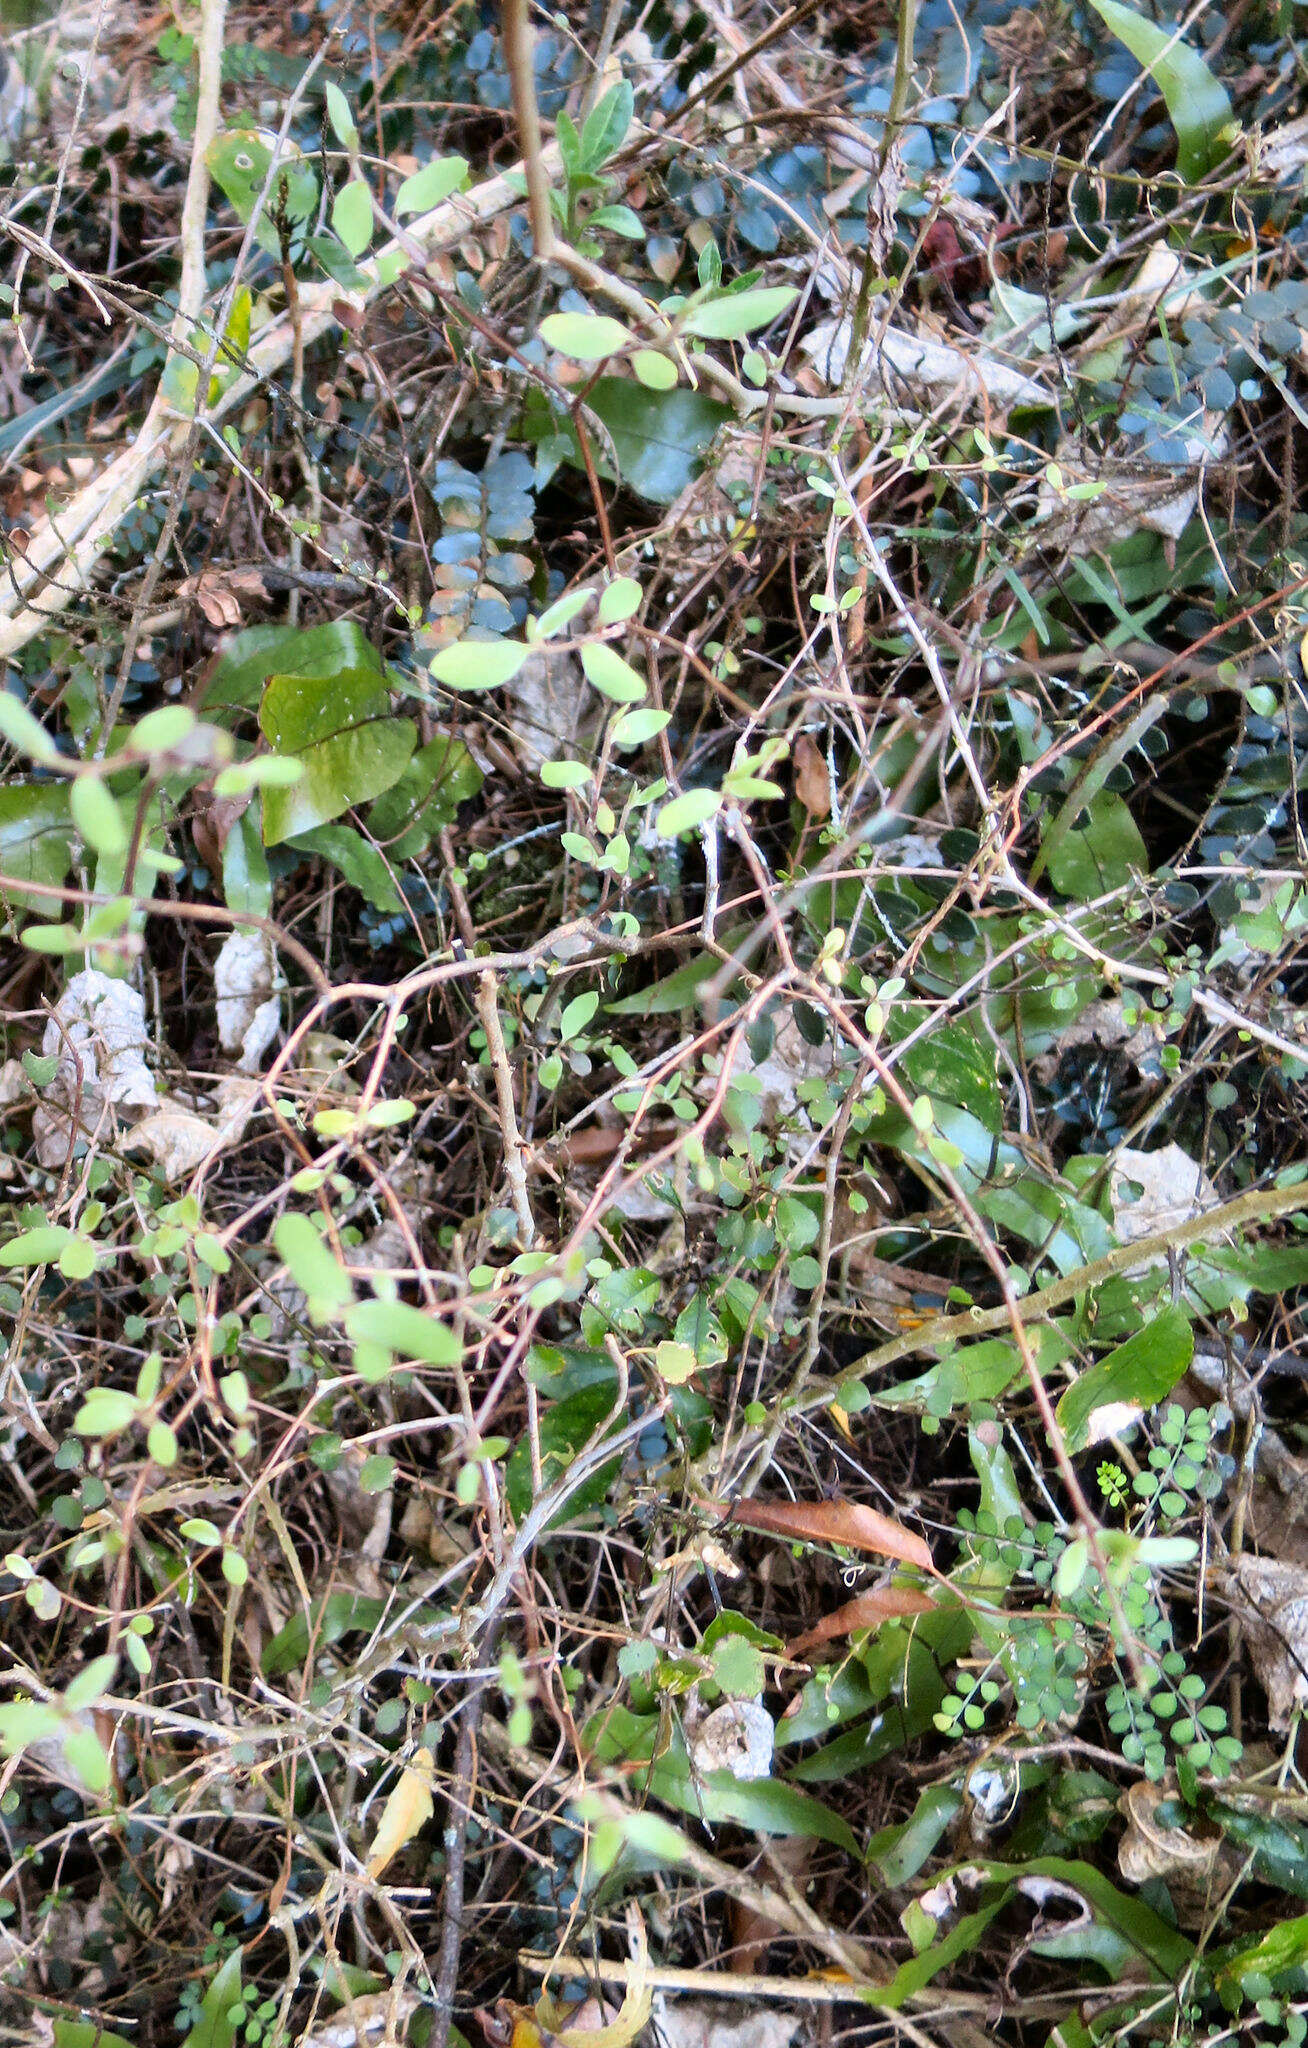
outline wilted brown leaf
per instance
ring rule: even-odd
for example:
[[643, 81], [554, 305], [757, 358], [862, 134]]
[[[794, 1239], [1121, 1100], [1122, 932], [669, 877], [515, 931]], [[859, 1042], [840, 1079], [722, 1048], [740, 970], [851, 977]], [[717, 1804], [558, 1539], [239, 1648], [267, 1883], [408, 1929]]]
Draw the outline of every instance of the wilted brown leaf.
[[929, 1571], [933, 1569], [932, 1553], [923, 1539], [873, 1508], [836, 1498], [819, 1502], [741, 1500], [731, 1504], [713, 1504], [712, 1511], [745, 1527], [792, 1540], [836, 1544], [891, 1556]]
[[810, 816], [821, 819], [829, 817], [831, 810], [831, 786], [826, 763], [812, 736], [801, 732], [794, 748], [794, 788], [796, 796]]
[[846, 1602], [787, 1645], [786, 1654], [789, 1658], [802, 1659], [810, 1652], [837, 1638], [849, 1635], [858, 1629], [878, 1627], [883, 1621], [917, 1615], [931, 1611], [935, 1604], [929, 1595], [915, 1588], [887, 1586], [869, 1589]]
[[208, 569], [185, 579], [178, 586], [178, 598], [195, 602], [210, 625], [220, 630], [239, 626], [242, 616], [242, 599], [264, 600], [267, 594], [261, 574], [257, 569]]

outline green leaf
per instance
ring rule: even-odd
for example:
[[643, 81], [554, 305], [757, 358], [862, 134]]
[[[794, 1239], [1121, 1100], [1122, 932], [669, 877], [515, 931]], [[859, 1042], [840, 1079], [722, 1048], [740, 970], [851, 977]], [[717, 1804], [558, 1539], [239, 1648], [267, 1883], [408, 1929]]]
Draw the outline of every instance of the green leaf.
[[[302, 1665], [308, 1658], [311, 1642], [316, 1649], [329, 1648], [348, 1633], [372, 1631], [386, 1614], [389, 1603], [385, 1598], [338, 1590], [329, 1594], [308, 1613], [301, 1611], [293, 1616], [266, 1645], [261, 1658], [262, 1672], [269, 1678], [278, 1677]], [[435, 1618], [429, 1609], [426, 1618]]]
[[357, 258], [366, 251], [372, 240], [374, 222], [370, 189], [363, 179], [353, 179], [340, 189], [334, 201], [332, 211], [332, 227], [351, 257]]
[[26, 881], [47, 887], [62, 885], [70, 867], [72, 830], [68, 787], [66, 783], [33, 784], [11, 781], [0, 787], [0, 876], [0, 905], [48, 909], [48, 901], [26, 895], [20, 885]]
[[[599, 474], [658, 504], [671, 504], [697, 475], [700, 462], [720, 429], [734, 416], [729, 406], [702, 393], [681, 388], [664, 391], [649, 390], [633, 380], [611, 376], [599, 378], [587, 395], [585, 407], [601, 421], [612, 444], [617, 464], [617, 479], [604, 446], [592, 435], [593, 456]], [[566, 459], [584, 473], [585, 466], [571, 421], [556, 414], [541, 394], [532, 392], [525, 407], [524, 432], [531, 441], [556, 440], [569, 450]]]
[[274, 1248], [296, 1284], [306, 1296], [310, 1319], [319, 1324], [340, 1313], [355, 1301], [352, 1282], [309, 1217], [293, 1210], [279, 1218], [272, 1232]]
[[562, 630], [583, 610], [594, 594], [592, 587], [584, 585], [565, 592], [546, 609], [536, 621], [530, 635], [533, 640], [549, 639]]
[[462, 156], [450, 156], [431, 160], [403, 181], [397, 193], [393, 208], [396, 219], [433, 209], [462, 187], [467, 178], [468, 164]]
[[252, 806], [233, 821], [223, 847], [222, 887], [224, 900], [230, 910], [268, 916], [272, 906], [272, 881], [260, 829], [261, 808]]
[[52, 738], [33, 714], [6, 689], [0, 688], [0, 737], [39, 765], [47, 765], [58, 760], [58, 750]]
[[[627, 1411], [614, 1412], [616, 1384], [611, 1373], [604, 1381], [581, 1389], [549, 1407], [541, 1417], [539, 1431], [542, 1481], [546, 1490], [555, 1484], [602, 1425], [616, 1427]], [[505, 1495], [513, 1515], [520, 1523], [534, 1502], [530, 1440], [524, 1435], [515, 1445], [505, 1465]], [[560, 1507], [547, 1526], [552, 1529], [562, 1527], [604, 1500], [620, 1464], [616, 1458], [592, 1473]]]
[[538, 333], [549, 347], [571, 359], [584, 362], [600, 361], [622, 352], [633, 344], [634, 336], [622, 323], [606, 315], [571, 313], [559, 313], [547, 316], [540, 322]]
[[646, 239], [646, 230], [638, 215], [629, 207], [619, 204], [612, 204], [600, 208], [586, 220], [587, 231], [602, 230], [617, 234], [630, 241], [642, 241]]
[[76, 1234], [65, 1226], [43, 1225], [18, 1233], [0, 1248], [0, 1267], [23, 1268], [50, 1263], [56, 1260]]
[[724, 296], [693, 307], [679, 319], [680, 330], [687, 335], [704, 339], [739, 339], [770, 324], [789, 308], [799, 296], [796, 287], [758, 287], [741, 292]]
[[93, 1387], [74, 1418], [73, 1429], [77, 1434], [94, 1438], [108, 1438], [132, 1427], [141, 1412], [141, 1405], [134, 1394], [123, 1390]]
[[98, 1703], [112, 1684], [116, 1673], [118, 1660], [114, 1653], [104, 1653], [94, 1659], [75, 1675], [66, 1688], [63, 1696], [65, 1708], [74, 1713], [80, 1712]]
[[1077, 1452], [1089, 1441], [1094, 1413], [1122, 1405], [1144, 1411], [1164, 1399], [1188, 1369], [1194, 1350], [1193, 1332], [1187, 1315], [1179, 1305], [1170, 1305], [1100, 1362], [1081, 1373], [1057, 1404], [1056, 1414], [1070, 1450]]
[[448, 733], [439, 733], [415, 753], [397, 782], [374, 802], [368, 817], [369, 833], [384, 846], [392, 865], [413, 859], [422, 853], [442, 827], [453, 823], [461, 805], [482, 790], [484, 774], [465, 744]]
[[256, 233], [261, 247], [272, 256], [280, 253], [280, 240], [270, 217], [281, 209], [290, 225], [306, 223], [318, 210], [319, 180], [296, 145], [287, 139], [244, 128], [221, 134], [205, 152], [206, 166], [243, 221], [249, 223], [276, 157], [265, 209], [260, 216]]
[[671, 839], [699, 827], [715, 816], [721, 808], [722, 798], [720, 792], [704, 788], [697, 788], [685, 792], [664, 805], [660, 810], [656, 821], [656, 831], [660, 837]]
[[657, 351], [649, 349], [638, 349], [631, 356], [631, 367], [639, 383], [652, 392], [665, 392], [675, 388], [679, 379], [679, 369], [673, 360]]
[[98, 776], [84, 775], [77, 777], [70, 786], [69, 801], [72, 822], [88, 847], [106, 859], [117, 859], [126, 852], [129, 836], [127, 825], [118, 803]]
[[493, 689], [511, 680], [525, 662], [530, 649], [523, 644], [499, 639], [480, 641], [464, 639], [441, 651], [429, 664], [430, 672], [437, 681], [456, 691], [467, 692]]
[[379, 689], [385, 685], [385, 674], [374, 647], [355, 620], [338, 620], [308, 629], [280, 625], [252, 627], [234, 636], [227, 644], [214, 669], [205, 697], [206, 711], [227, 706], [248, 708], [256, 704], [268, 679], [275, 674], [328, 677], [347, 672], [372, 674]]
[[1149, 860], [1144, 840], [1123, 798], [1103, 789], [1084, 810], [1082, 822], [1060, 832], [1055, 844], [1047, 840], [1047, 866], [1051, 881], [1062, 895], [1082, 903], [1128, 884], [1134, 874], [1149, 874]]
[[581, 648], [581, 665], [587, 678], [602, 694], [621, 704], [636, 704], [646, 695], [647, 687], [645, 680], [613, 647], [602, 643], [588, 643]]
[[921, 1992], [941, 1971], [980, 1946], [981, 1938], [989, 1924], [1012, 1897], [1011, 1887], [999, 1891], [992, 1901], [952, 1923], [940, 1939], [900, 1965], [888, 1983], [876, 1985], [873, 1995], [878, 2006], [897, 2009]]
[[919, 1796], [913, 1813], [908, 1820], [881, 1830], [868, 1841], [866, 1857], [869, 1867], [876, 1872], [882, 1884], [890, 1888], [903, 1886], [916, 1876], [962, 1808], [962, 1793], [952, 1784], [928, 1785]]
[[203, 2000], [198, 2018], [186, 2037], [190, 2048], [232, 2048], [236, 2038], [236, 2021], [230, 2016], [240, 2001], [242, 1985], [241, 1952], [237, 1947], [224, 1961], [215, 1973]]
[[584, 787], [593, 780], [593, 771], [580, 762], [572, 760], [544, 762], [540, 769], [540, 780], [549, 789], [572, 789]]
[[[694, 1006], [703, 984], [722, 971], [723, 962], [716, 954], [700, 953], [660, 980], [639, 992], [611, 1001], [605, 1006], [608, 1015], [637, 1016], [669, 1015]], [[730, 934], [723, 934], [723, 950], [729, 949], [741, 936], [741, 928], [734, 928]]]
[[561, 1042], [567, 1043], [589, 1024], [599, 1006], [599, 991], [585, 990], [566, 1004], [559, 1018], [559, 1032]]
[[53, 2048], [134, 2048], [134, 2044], [128, 2042], [126, 2038], [104, 2028], [97, 2022], [52, 2018]]
[[842, 1848], [848, 1854], [859, 1855], [858, 1842], [845, 1819], [808, 1793], [778, 1780], [739, 1781], [723, 1770], [691, 1777], [688, 1770], [678, 1771], [675, 1762], [656, 1764], [650, 1775], [650, 1789], [659, 1798], [712, 1824], [734, 1824], [762, 1835], [786, 1837], [810, 1836]]
[[324, 95], [329, 119], [334, 133], [344, 149], [351, 152], [358, 150], [360, 138], [349, 103], [340, 87], [333, 80], [325, 84]]
[[623, 79], [608, 91], [587, 116], [580, 137], [580, 166], [585, 170], [593, 172], [599, 169], [619, 148], [629, 129], [634, 109], [634, 92], [630, 81]]
[[613, 744], [622, 748], [633, 748], [645, 744], [664, 730], [671, 720], [670, 712], [644, 707], [626, 712], [617, 719], [611, 729]]
[[663, 1340], [655, 1347], [654, 1368], [659, 1377], [669, 1386], [680, 1386], [686, 1384], [699, 1368], [699, 1361], [693, 1348], [688, 1343]]
[[462, 1356], [462, 1346], [450, 1325], [428, 1312], [404, 1302], [375, 1299], [356, 1303], [344, 1317], [346, 1331], [354, 1340], [376, 1344], [402, 1357], [448, 1368], [458, 1366]]
[[1176, 38], [1173, 23], [1155, 23], [1115, 0], [1091, 0], [1109, 29], [1154, 78], [1161, 92], [1178, 141], [1177, 169], [1185, 183], [1196, 183], [1229, 153], [1223, 134], [1233, 121], [1231, 101], [1201, 56], [1189, 44]]
[[603, 627], [621, 623], [632, 617], [639, 608], [642, 600], [641, 586], [634, 577], [620, 575], [607, 585], [601, 593], [597, 610], [598, 622]]
[[328, 862], [377, 909], [393, 914], [404, 910], [404, 899], [382, 854], [353, 827], [336, 823], [323, 825], [289, 839], [286, 843], [295, 849], [318, 857]]
[[273, 750], [300, 758], [305, 771], [299, 782], [287, 788], [269, 787], [262, 792], [264, 844], [278, 844], [339, 816], [341, 812], [383, 792], [397, 781], [414, 750], [417, 730], [412, 721], [390, 716], [389, 696], [372, 669], [344, 670], [333, 675], [274, 675], [268, 680], [260, 710], [260, 725]]

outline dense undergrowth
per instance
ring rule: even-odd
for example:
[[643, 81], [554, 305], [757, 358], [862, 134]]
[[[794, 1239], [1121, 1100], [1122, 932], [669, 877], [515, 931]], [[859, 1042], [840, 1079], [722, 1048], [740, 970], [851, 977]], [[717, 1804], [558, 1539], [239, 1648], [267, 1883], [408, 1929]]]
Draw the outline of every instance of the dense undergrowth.
[[1298, 2048], [1308, 2017], [1308, 1790], [1295, 1749], [1308, 1674], [1302, 1301], [1308, 1287], [1303, 817], [1308, 56], [1293, 7], [832, 1], [782, 10], [666, 0], [541, 16], [432, 4], [116, 6], [11, 9], [2, 158], [0, 886], [3, 913], [0, 1830], [0, 2020], [7, 2039], [66, 2048], [399, 2041], [723, 2048], [728, 2014], [766, 2048], [800, 2037]]

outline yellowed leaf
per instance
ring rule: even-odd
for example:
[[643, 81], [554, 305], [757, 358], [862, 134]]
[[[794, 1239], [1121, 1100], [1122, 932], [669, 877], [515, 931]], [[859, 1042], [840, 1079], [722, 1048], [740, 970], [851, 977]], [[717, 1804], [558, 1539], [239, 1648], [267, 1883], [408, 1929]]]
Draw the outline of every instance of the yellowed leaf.
[[431, 1818], [434, 1810], [432, 1786], [433, 1758], [429, 1752], [420, 1749], [411, 1764], [403, 1769], [385, 1804], [366, 1866], [369, 1878], [377, 1878], [397, 1853], [415, 1837]]

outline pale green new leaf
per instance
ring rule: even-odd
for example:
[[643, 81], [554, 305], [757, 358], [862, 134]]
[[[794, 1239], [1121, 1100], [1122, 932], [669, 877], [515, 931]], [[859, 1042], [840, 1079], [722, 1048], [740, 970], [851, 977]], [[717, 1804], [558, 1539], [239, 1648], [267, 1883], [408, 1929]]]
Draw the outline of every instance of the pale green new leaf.
[[679, 323], [683, 333], [701, 339], [739, 339], [769, 325], [787, 311], [798, 296], [796, 287], [757, 287], [737, 294], [714, 299], [691, 309]]

